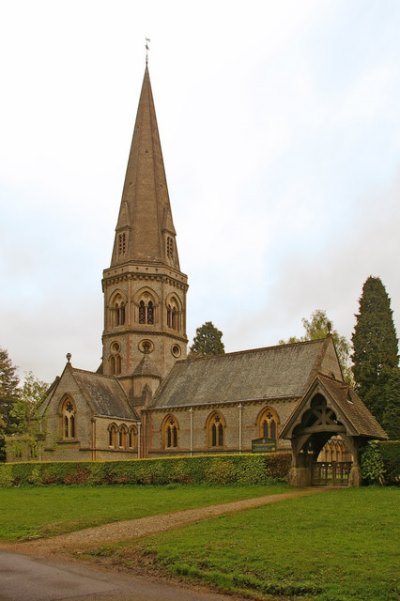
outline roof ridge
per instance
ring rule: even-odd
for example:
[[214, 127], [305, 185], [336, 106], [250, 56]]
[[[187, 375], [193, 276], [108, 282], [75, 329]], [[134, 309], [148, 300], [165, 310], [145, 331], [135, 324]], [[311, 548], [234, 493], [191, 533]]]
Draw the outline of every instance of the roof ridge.
[[182, 359], [176, 362], [176, 364], [189, 362], [194, 361], [216, 359], [237, 355], [241, 355], [254, 353], [263, 351], [276, 349], [281, 348], [294, 347], [300, 345], [308, 345], [325, 342], [326, 338], [318, 338], [320, 339], [311, 340], [299, 341], [287, 343], [271, 345], [272, 346], [259, 347], [237, 351], [230, 352], [216, 355], [206, 355], [195, 357], [197, 356], [188, 356], [187, 359]]

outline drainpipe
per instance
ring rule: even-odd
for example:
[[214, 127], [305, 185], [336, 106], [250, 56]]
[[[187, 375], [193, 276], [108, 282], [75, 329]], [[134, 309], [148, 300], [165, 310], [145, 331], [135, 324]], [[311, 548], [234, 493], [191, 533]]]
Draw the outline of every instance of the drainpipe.
[[96, 461], [96, 419], [92, 417], [92, 461]]
[[141, 455], [141, 424], [139, 421], [138, 426], [138, 432], [137, 451], [137, 458], [140, 459]]
[[190, 454], [192, 457], [193, 453], [193, 411], [192, 406], [189, 410], [190, 418]]
[[242, 405], [240, 402], [238, 406], [239, 410], [239, 451], [241, 454], [242, 450]]

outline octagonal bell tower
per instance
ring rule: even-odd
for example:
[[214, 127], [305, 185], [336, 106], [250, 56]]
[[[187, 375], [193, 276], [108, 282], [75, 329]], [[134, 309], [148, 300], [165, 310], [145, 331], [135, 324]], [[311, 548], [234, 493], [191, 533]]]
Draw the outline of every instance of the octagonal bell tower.
[[106, 375], [111, 375], [119, 378], [131, 399], [138, 405], [145, 404], [171, 369], [176, 360], [186, 357], [187, 338], [186, 333], [186, 307], [187, 277], [180, 269], [178, 252], [154, 104], [148, 68], [146, 64], [123, 190], [110, 267], [104, 270], [102, 283], [104, 295], [104, 318], [102, 371]]

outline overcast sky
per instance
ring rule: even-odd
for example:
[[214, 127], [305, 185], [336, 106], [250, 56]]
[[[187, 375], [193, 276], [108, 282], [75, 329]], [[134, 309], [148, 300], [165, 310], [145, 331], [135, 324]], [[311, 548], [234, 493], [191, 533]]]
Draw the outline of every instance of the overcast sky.
[[400, 3], [396, 0], [204, 0], [200, 2], [136, 0], [0, 0], [1, 109], [0, 114], [0, 274], [0, 347], [6, 348], [22, 373], [29, 370], [48, 382], [63, 370], [66, 352], [71, 352], [74, 366], [95, 370], [100, 363], [103, 310], [101, 275], [110, 262], [114, 232], [144, 68], [144, 37], [151, 37], [150, 70], [182, 270], [189, 275], [188, 336], [192, 340], [196, 327], [209, 320], [222, 330], [227, 351], [275, 344], [279, 339], [303, 333], [301, 320], [317, 308], [326, 310], [336, 329], [350, 339], [363, 283], [370, 274], [381, 277], [391, 299], [398, 333], [400, 324], [399, 240], [400, 212]]

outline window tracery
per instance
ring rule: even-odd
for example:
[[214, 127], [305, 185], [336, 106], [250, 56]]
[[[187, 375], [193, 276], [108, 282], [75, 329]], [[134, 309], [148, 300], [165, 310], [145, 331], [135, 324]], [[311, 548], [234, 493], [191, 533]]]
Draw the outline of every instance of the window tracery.
[[209, 417], [207, 426], [208, 434], [208, 446], [213, 447], [224, 447], [225, 429], [225, 423], [221, 413], [215, 412]]
[[168, 416], [164, 422], [163, 432], [164, 438], [164, 448], [171, 449], [169, 448], [174, 448], [178, 447], [178, 425], [176, 419], [172, 416]]
[[62, 418], [62, 438], [66, 440], [76, 438], [76, 410], [75, 406], [73, 402], [69, 397], [64, 402], [62, 406], [61, 414]]
[[275, 411], [270, 408], [265, 408], [261, 413], [258, 420], [259, 429], [259, 433], [261, 438], [273, 440], [277, 440], [278, 436], [278, 429], [279, 419]]

